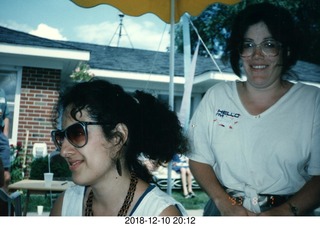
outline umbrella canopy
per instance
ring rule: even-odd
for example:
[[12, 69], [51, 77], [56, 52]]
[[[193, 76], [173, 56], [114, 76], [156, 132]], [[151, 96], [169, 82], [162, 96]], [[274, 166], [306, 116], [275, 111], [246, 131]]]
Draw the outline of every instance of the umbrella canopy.
[[[109, 0], [71, 0], [76, 4], [82, 7], [90, 8], [102, 4], [108, 4], [113, 6], [120, 10], [124, 14], [132, 16], [140, 16], [147, 13], [151, 13], [156, 15], [162, 20], [167, 23], [171, 23], [171, 0]], [[183, 14], [187, 12], [192, 16], [197, 16], [206, 8], [211, 4], [215, 3], [232, 4], [238, 3], [241, 0], [176, 0], [174, 4], [174, 21], [175, 23], [179, 22], [180, 18]]]

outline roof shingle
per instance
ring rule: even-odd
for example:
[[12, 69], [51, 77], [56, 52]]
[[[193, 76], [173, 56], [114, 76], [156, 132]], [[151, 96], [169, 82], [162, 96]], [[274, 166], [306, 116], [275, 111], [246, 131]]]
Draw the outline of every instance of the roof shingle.
[[[129, 48], [115, 47], [94, 44], [66, 41], [55, 41], [31, 35], [26, 33], [13, 30], [0, 26], [0, 43], [14, 44], [38, 47], [43, 47], [64, 49], [73, 50], [84, 50], [90, 52], [90, 61], [88, 62], [91, 68], [97, 69], [143, 73], [152, 74], [169, 75], [169, 53]], [[320, 65], [312, 64], [307, 62], [299, 61], [293, 68], [293, 72], [297, 75], [300, 81], [304, 81], [320, 83]], [[196, 71], [196, 75], [199, 75], [209, 71], [218, 71], [215, 65], [209, 57], [199, 56], [197, 60]], [[183, 54], [175, 54], [175, 76], [184, 76], [184, 62]], [[232, 73], [231, 69], [228, 65], [224, 65], [221, 60], [216, 60], [222, 72], [227, 72]]]

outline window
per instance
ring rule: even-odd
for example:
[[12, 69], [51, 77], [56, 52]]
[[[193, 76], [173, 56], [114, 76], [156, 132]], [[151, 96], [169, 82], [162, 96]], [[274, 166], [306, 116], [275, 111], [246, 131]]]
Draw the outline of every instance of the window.
[[10, 114], [10, 124], [9, 143], [12, 144], [16, 144], [17, 142], [18, 121], [19, 115], [20, 100], [21, 80], [22, 69], [21, 68], [5, 67], [0, 67], [0, 87], [5, 91], [7, 98], [7, 102]]

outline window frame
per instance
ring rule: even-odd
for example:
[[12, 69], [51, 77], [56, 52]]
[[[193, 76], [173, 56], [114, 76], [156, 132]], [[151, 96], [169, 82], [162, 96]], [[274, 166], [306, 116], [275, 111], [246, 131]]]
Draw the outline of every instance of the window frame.
[[13, 112], [13, 117], [11, 122], [10, 120], [10, 125], [9, 144], [17, 145], [18, 135], [18, 128], [20, 107], [21, 93], [22, 73], [22, 67], [4, 66], [0, 65], [0, 76], [6, 76], [6, 72], [8, 74], [14, 74], [16, 78], [16, 84], [15, 88], [14, 101], [7, 101], [8, 106], [10, 110], [10, 112]]

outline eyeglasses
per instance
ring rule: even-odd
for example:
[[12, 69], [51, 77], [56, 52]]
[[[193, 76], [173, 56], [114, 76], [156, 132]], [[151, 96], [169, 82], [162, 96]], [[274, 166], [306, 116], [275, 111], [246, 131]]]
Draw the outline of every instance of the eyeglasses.
[[260, 43], [261, 44], [256, 44], [253, 42], [248, 41], [244, 41], [239, 47], [239, 52], [241, 57], [249, 57], [253, 55], [256, 50], [256, 48], [260, 47], [261, 50], [264, 55], [271, 57], [277, 56], [279, 53], [282, 47], [282, 45], [280, 42], [273, 40], [267, 40]]
[[56, 147], [60, 150], [65, 137], [74, 147], [79, 148], [83, 147], [87, 144], [88, 140], [88, 135], [87, 126], [90, 125], [101, 125], [106, 123], [92, 122], [86, 122], [80, 121], [71, 125], [65, 129], [63, 130], [55, 130], [51, 132], [51, 136], [54, 143]]

